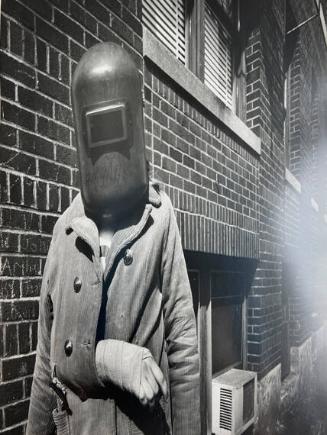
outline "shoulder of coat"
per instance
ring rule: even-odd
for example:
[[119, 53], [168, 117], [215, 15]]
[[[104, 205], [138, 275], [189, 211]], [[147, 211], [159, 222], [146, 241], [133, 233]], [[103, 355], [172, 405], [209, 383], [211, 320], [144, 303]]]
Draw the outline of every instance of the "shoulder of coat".
[[53, 239], [57, 238], [59, 235], [66, 231], [67, 223], [71, 221], [74, 217], [79, 216], [82, 212], [82, 202], [80, 194], [80, 192], [73, 200], [71, 204], [69, 206], [58, 219], [54, 227], [53, 234]]
[[173, 214], [174, 216], [174, 211], [171, 200], [170, 199], [166, 192], [162, 189], [160, 189], [159, 192], [161, 203], [160, 207], [158, 209], [158, 215], [160, 216], [160, 220], [164, 225], [169, 223], [172, 218]]

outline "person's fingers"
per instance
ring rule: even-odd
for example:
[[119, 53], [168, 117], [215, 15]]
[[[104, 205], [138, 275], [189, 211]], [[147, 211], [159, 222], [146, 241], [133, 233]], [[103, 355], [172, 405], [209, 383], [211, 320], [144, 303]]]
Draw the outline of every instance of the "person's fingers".
[[150, 385], [155, 396], [157, 396], [159, 392], [159, 386], [151, 368], [153, 363], [153, 359], [152, 358], [145, 361], [144, 362], [144, 376], [147, 381]]
[[138, 398], [143, 406], [145, 406], [147, 402], [146, 396], [145, 393], [143, 386], [143, 385], [142, 383], [140, 387], [140, 391], [138, 397]]
[[150, 403], [151, 403], [155, 396], [151, 386], [148, 381], [144, 378], [142, 381], [142, 385], [144, 393], [144, 399], [140, 402], [144, 405], [148, 405]]
[[167, 385], [167, 383], [161, 370], [154, 360], [152, 359], [149, 365], [153, 375], [165, 399], [167, 399], [168, 390]]

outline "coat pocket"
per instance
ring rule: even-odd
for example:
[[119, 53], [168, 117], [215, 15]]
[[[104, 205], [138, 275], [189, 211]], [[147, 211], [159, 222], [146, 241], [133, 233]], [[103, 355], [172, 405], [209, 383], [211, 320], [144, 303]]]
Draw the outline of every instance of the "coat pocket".
[[56, 427], [56, 431], [57, 435], [71, 435], [71, 433], [69, 425], [69, 417], [67, 411], [58, 411], [58, 409], [54, 409], [52, 413], [54, 422]]

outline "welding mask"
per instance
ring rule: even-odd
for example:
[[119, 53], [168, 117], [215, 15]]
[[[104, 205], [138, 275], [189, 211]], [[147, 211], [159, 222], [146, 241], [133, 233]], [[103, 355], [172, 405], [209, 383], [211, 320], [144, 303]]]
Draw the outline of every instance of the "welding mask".
[[81, 193], [86, 211], [93, 215], [106, 215], [114, 218], [121, 217], [147, 197], [148, 181], [145, 154], [143, 113], [142, 90], [142, 80], [140, 74], [128, 52], [118, 45], [113, 43], [102, 43], [94, 46], [83, 55], [74, 73], [72, 84], [72, 96], [79, 164]]

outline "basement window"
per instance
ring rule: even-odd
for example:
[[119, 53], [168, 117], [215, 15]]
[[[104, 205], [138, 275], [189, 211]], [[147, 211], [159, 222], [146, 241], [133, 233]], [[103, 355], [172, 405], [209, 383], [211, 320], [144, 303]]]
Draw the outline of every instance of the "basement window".
[[241, 273], [220, 271], [211, 273], [211, 306], [212, 328], [212, 373], [216, 374], [230, 368], [243, 368], [243, 358], [245, 353], [243, 348], [245, 344], [245, 331], [244, 278]]

